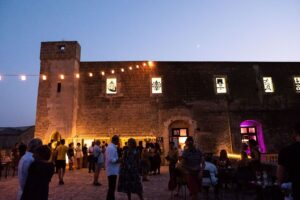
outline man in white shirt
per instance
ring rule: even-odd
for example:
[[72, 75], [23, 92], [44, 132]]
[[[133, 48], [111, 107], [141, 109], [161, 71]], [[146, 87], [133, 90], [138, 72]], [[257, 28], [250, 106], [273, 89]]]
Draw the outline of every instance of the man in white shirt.
[[42, 145], [42, 141], [40, 139], [36, 138], [33, 138], [28, 144], [27, 151], [24, 156], [23, 156], [19, 162], [18, 167], [18, 174], [19, 184], [19, 188], [17, 196], [17, 199], [20, 200], [24, 189], [28, 174], [28, 170], [34, 159], [33, 155], [36, 149]]
[[112, 138], [112, 143], [110, 143], [106, 149], [105, 154], [105, 161], [106, 171], [108, 178], [108, 187], [107, 200], [115, 200], [115, 193], [117, 177], [119, 173], [119, 159], [117, 150], [117, 146], [119, 143], [119, 136], [115, 135]]

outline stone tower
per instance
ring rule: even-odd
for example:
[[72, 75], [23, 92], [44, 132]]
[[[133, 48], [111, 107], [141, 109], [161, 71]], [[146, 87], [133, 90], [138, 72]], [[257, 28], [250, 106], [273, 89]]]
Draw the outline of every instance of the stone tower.
[[78, 42], [74, 41], [63, 41], [61, 42], [42, 42], [41, 45], [40, 62], [41, 60], [40, 69], [40, 75], [37, 104], [37, 106], [35, 136], [41, 138], [44, 143], [48, 143], [54, 136], [54, 133], [59, 132], [61, 138], [68, 139], [76, 136], [76, 124], [78, 105], [78, 83], [79, 81], [75, 74], [79, 74], [80, 60], [80, 46]]

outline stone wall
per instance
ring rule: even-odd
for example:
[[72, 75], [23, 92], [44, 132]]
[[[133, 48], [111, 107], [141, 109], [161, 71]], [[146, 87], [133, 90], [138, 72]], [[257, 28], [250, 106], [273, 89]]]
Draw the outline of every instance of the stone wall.
[[[196, 138], [197, 145], [205, 151], [216, 153], [223, 148], [237, 153], [240, 149], [241, 143], [240, 124], [246, 120], [255, 120], [261, 124], [263, 131], [267, 152], [276, 152], [283, 146], [291, 141], [289, 135], [293, 123], [299, 121], [300, 95], [295, 92], [292, 77], [300, 74], [300, 63], [266, 62], [155, 62], [153, 67], [143, 66], [144, 61], [128, 62], [80, 62], [80, 46], [76, 43], [43, 43], [41, 53], [41, 74], [47, 74], [50, 78], [46, 81], [40, 80], [37, 112], [36, 135], [49, 140], [52, 131], [60, 131], [63, 137], [70, 138], [89, 138], [110, 137], [115, 134], [134, 137], [139, 136], [151, 136], [164, 137], [164, 148], [167, 149], [171, 127], [176, 123], [183, 123], [189, 130], [189, 134]], [[214, 77], [218, 75], [226, 75], [229, 93], [221, 95], [215, 93]], [[151, 77], [162, 76], [163, 90], [163, 95], [151, 95]], [[118, 81], [117, 94], [113, 95], [107, 95], [105, 90], [107, 77], [116, 77]], [[272, 76], [275, 92], [271, 94], [266, 94], [263, 89], [262, 76]], [[61, 94], [57, 95], [56, 86], [60, 72], [68, 75], [65, 80], [61, 81], [63, 85]], [[57, 53], [57, 48], [65, 44], [65, 54]], [[80, 73], [80, 80], [73, 77], [74, 73]], [[121, 68], [125, 68], [125, 72], [120, 72]], [[113, 75], [110, 70], [116, 70]], [[105, 70], [105, 76], [100, 75]], [[139, 65], [139, 70], [134, 66]], [[130, 65], [133, 69], [129, 70]], [[89, 73], [93, 74], [90, 78]]]

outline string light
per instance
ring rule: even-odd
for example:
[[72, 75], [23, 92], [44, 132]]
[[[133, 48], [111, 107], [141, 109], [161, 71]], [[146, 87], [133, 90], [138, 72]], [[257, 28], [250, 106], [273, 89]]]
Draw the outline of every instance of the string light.
[[[45, 81], [49, 79], [47, 78], [51, 76], [50, 75], [40, 74], [27, 75], [23, 74], [4, 74], [0, 75], [0, 81], [2, 81], [6, 76], [9, 77], [17, 77], [22, 81], [26, 81], [29, 76], [32, 77], [38, 77], [42, 80]], [[129, 71], [130, 70], [133, 70], [134, 68], [139, 69], [142, 67], [150, 66], [149, 67], [149, 68], [153, 67], [155, 65], [153, 61], [149, 61], [147, 62], [143, 62], [140, 64], [128, 66]], [[120, 72], [124, 73], [126, 68], [121, 68], [119, 69], [113, 69], [109, 72], [112, 74], [114, 74], [119, 71]], [[62, 80], [64, 80], [66, 75], [62, 74], [58, 74], [58, 78]], [[79, 79], [80, 77], [80, 73], [76, 73], [73, 74], [73, 78], [75, 74], [75, 78]], [[91, 72], [89, 72], [88, 75], [89, 77], [93, 77], [95, 75]], [[104, 70], [100, 72], [102, 76], [106, 76], [105, 75], [106, 72]], [[67, 76], [69, 76], [68, 74]]]
[[20, 75], [20, 79], [23, 81], [26, 81], [27, 78], [26, 75]]
[[46, 75], [42, 75], [42, 80], [47, 80], [47, 76]]

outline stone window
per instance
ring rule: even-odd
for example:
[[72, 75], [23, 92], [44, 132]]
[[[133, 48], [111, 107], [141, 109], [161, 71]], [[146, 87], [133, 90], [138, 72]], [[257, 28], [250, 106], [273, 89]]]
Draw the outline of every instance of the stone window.
[[117, 78], [107, 78], [106, 81], [106, 94], [117, 94]]
[[265, 93], [272, 93], [274, 92], [274, 88], [273, 84], [272, 77], [263, 77], [263, 81], [264, 89]]
[[152, 94], [162, 94], [162, 78], [160, 77], [152, 77], [151, 82], [151, 88]]
[[216, 94], [226, 94], [228, 92], [227, 85], [227, 77], [225, 76], [215, 76], [214, 78], [214, 82], [215, 90]]
[[59, 50], [59, 51], [64, 52], [66, 47], [64, 46], [66, 45], [60, 45], [58, 46]]
[[57, 85], [57, 93], [60, 93], [61, 91], [61, 85], [60, 81]]
[[296, 92], [299, 93], [300, 93], [300, 76], [294, 76], [294, 80], [293, 78], [294, 82], [294, 84]]

